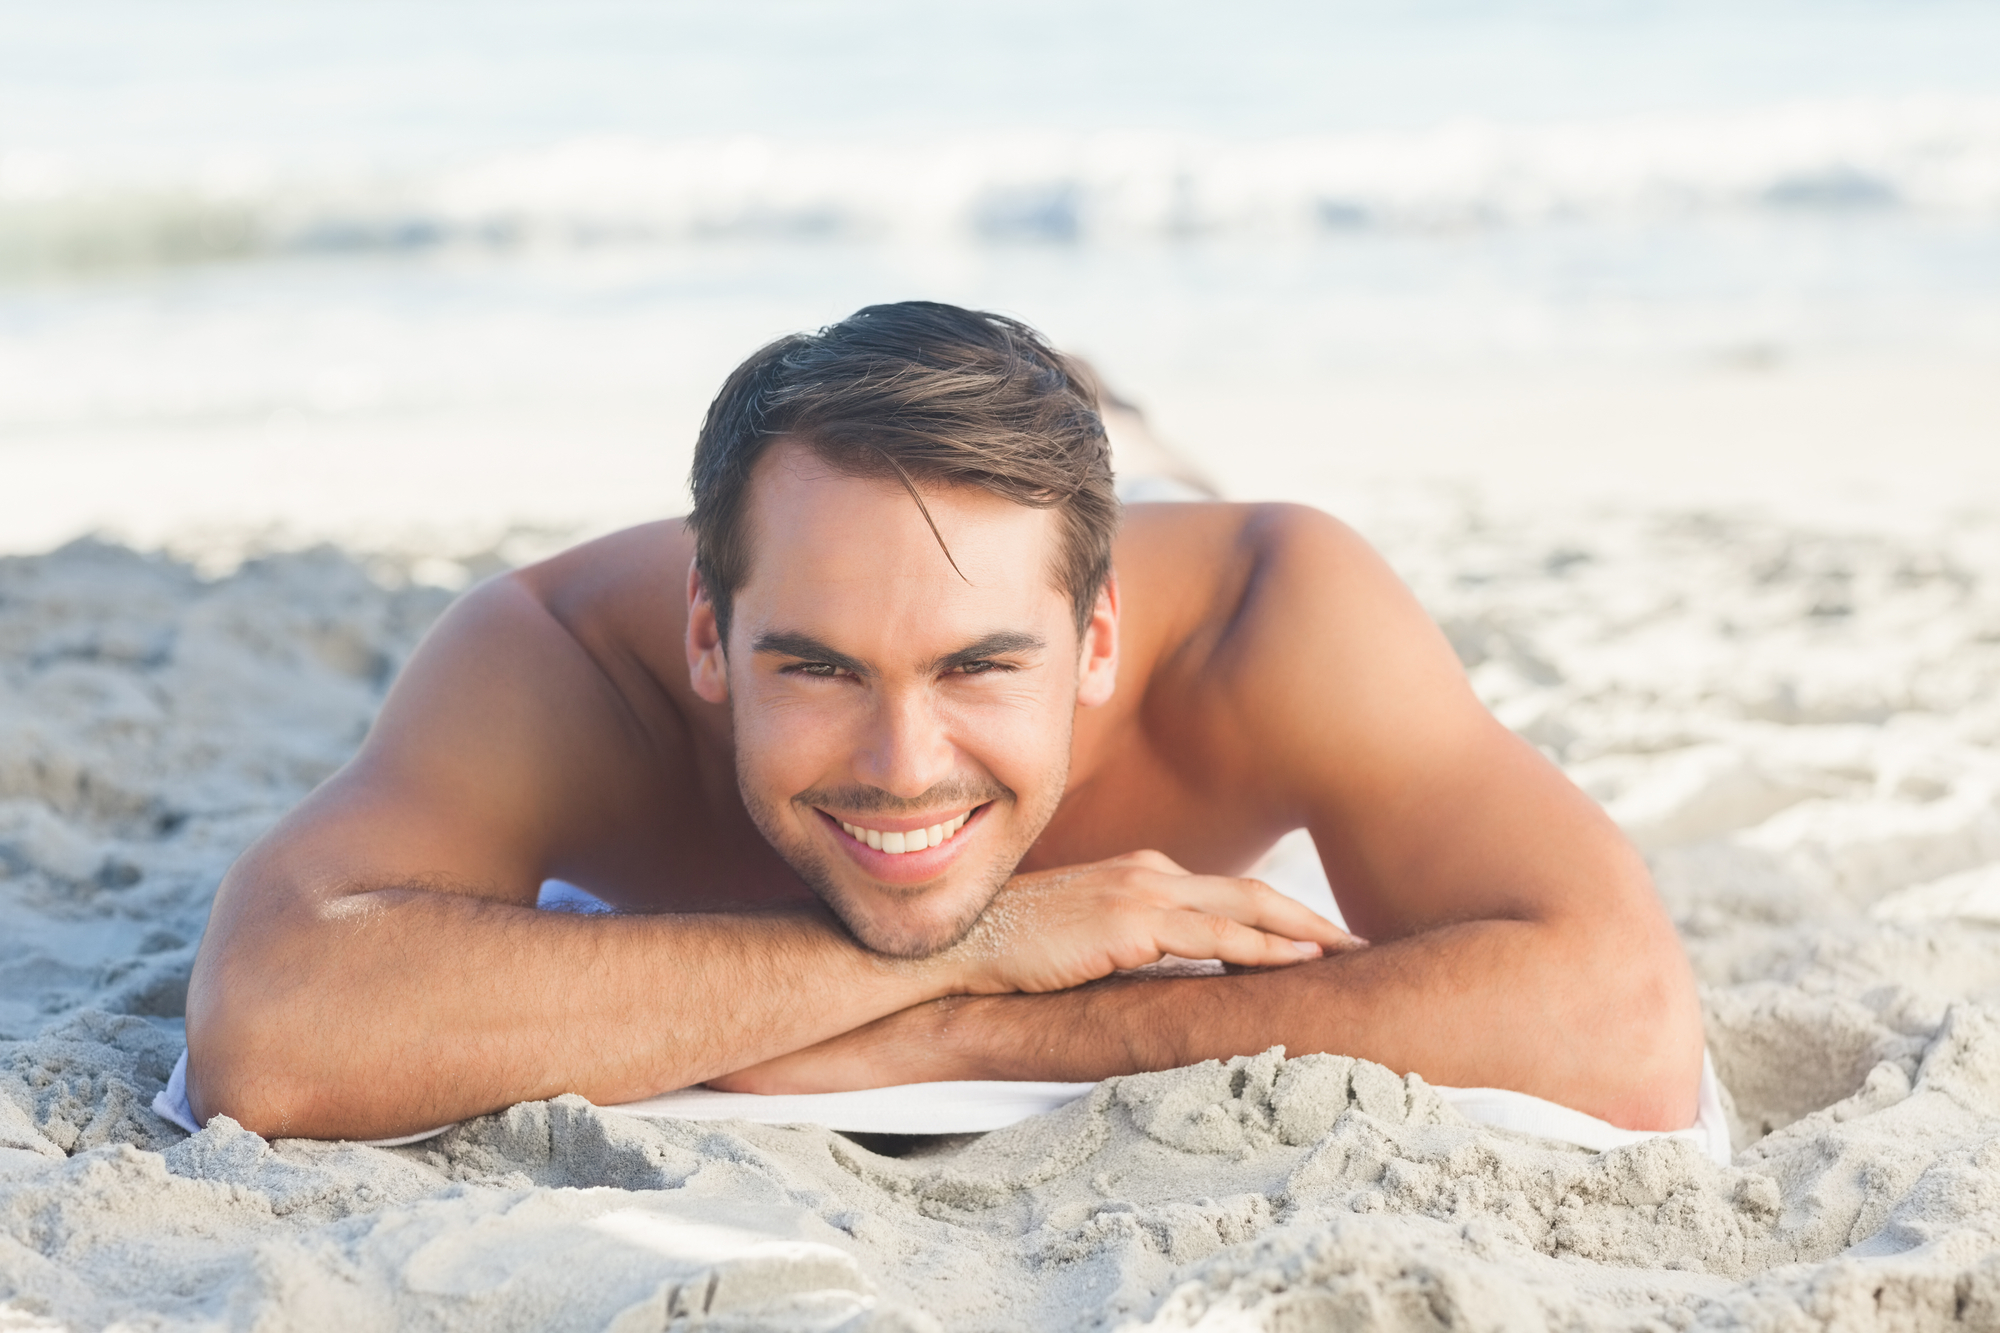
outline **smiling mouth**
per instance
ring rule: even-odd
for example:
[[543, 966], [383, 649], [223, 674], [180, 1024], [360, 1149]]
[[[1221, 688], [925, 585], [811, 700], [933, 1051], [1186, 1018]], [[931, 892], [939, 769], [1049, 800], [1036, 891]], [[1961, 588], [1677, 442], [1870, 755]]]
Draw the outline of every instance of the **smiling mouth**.
[[924, 828], [889, 831], [878, 830], [836, 819], [839, 826], [848, 836], [875, 850], [894, 855], [924, 850], [942, 845], [956, 834], [976, 811], [976, 807], [947, 820]]

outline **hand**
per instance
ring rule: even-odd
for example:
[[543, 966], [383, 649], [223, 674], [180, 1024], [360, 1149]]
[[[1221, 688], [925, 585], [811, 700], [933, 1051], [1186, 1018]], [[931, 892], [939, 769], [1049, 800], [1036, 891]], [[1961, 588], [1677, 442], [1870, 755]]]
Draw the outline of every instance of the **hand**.
[[1255, 879], [1192, 874], [1158, 851], [1129, 853], [1103, 862], [1017, 876], [1006, 884], [966, 938], [942, 957], [954, 967], [965, 993], [1048, 992], [1072, 988], [1120, 970], [1142, 967], [1169, 955], [1254, 967], [1284, 966], [1363, 945], [1361, 940]]

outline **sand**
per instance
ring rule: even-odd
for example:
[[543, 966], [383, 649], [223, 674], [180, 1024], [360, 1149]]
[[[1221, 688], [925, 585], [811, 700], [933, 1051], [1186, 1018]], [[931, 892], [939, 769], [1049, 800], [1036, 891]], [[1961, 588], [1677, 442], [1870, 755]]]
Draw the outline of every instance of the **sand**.
[[1659, 507], [1507, 513], [1416, 492], [1371, 500], [1367, 527], [1444, 624], [1487, 701], [1605, 803], [1645, 849], [1701, 979], [1711, 1050], [1731, 1097], [1737, 1159], [1727, 1168], [1669, 1141], [1597, 1155], [1467, 1125], [1424, 1084], [1361, 1061], [1277, 1053], [1111, 1081], [1066, 1110], [981, 1137], [872, 1146], [821, 1129], [632, 1121], [570, 1097], [519, 1106], [401, 1150], [260, 1139], [221, 1119], [190, 1138], [146, 1109], [178, 1053], [187, 969], [217, 879], [240, 847], [350, 752], [396, 668], [448, 595], [403, 581], [409, 564], [320, 550], [261, 558], [219, 578], [114, 546], [82, 544], [0, 565], [0, 1327], [587, 1329], [1547, 1328], [2000, 1328], [2000, 525], [1979, 514], [1896, 532]]

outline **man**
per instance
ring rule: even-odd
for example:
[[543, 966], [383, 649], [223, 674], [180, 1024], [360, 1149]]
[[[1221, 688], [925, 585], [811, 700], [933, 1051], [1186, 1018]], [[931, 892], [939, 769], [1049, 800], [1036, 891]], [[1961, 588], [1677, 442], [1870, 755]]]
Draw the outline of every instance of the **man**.
[[[618, 533], [478, 587], [444, 615], [397, 682], [360, 753], [238, 861], [222, 884], [189, 990], [192, 1104], [270, 1135], [386, 1137], [569, 1091], [608, 1105], [698, 1083], [745, 1091], [814, 1091], [963, 1078], [1083, 1080], [1265, 1050], [1347, 1052], [1448, 1085], [1513, 1087], [1638, 1130], [1692, 1123], [1703, 1053], [1692, 979], [1638, 857], [1595, 805], [1480, 707], [1442, 636], [1363, 541], [1323, 513], [1285, 505], [1139, 504], [1120, 517], [1095, 396], [1083, 371], [1014, 321], [941, 305], [905, 302], [770, 345], [735, 371], [709, 412], [695, 453], [693, 515]], [[1296, 827], [1310, 828], [1354, 937], [1265, 886], [1236, 876]], [[623, 911], [595, 917], [533, 911], [539, 884], [554, 876], [585, 886]], [[1121, 975], [1170, 954], [1236, 965], [1224, 976]]]

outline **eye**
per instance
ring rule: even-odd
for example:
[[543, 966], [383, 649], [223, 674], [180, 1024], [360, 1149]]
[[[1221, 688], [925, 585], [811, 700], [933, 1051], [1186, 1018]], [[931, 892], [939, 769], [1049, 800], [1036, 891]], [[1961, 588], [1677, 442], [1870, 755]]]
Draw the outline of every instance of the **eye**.
[[1008, 664], [987, 660], [983, 660], [962, 664], [959, 669], [961, 673], [969, 675], [980, 675], [995, 671], [1005, 671], [1013, 669]]
[[787, 674], [799, 674], [822, 678], [833, 678], [839, 676], [839, 668], [829, 663], [807, 663], [795, 663], [782, 669]]

